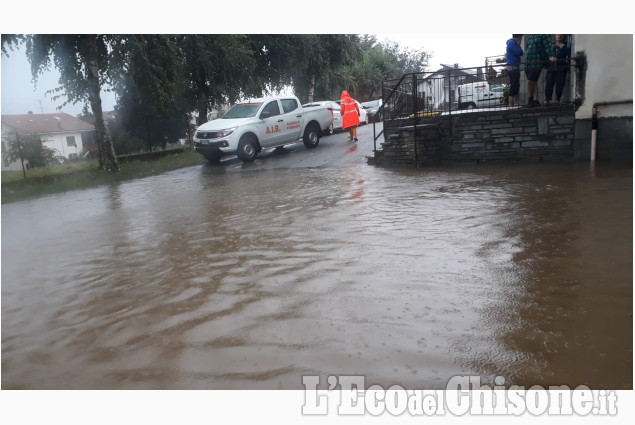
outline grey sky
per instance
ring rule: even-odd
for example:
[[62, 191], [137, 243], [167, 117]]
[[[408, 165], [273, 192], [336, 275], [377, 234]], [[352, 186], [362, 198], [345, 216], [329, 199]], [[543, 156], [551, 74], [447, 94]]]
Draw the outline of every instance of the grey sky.
[[[5, 115], [10, 114], [24, 114], [30, 111], [34, 113], [52, 113], [61, 112], [57, 108], [67, 99], [53, 101], [50, 94], [46, 95], [47, 91], [58, 87], [59, 72], [53, 70], [41, 75], [38, 80], [36, 89], [31, 81], [31, 72], [29, 63], [23, 50], [10, 52], [10, 58], [2, 54], [1, 65], [1, 113]], [[114, 109], [115, 101], [114, 94], [102, 92], [102, 106], [105, 111]], [[83, 106], [82, 102], [65, 106], [62, 111], [74, 116], [82, 112]]]

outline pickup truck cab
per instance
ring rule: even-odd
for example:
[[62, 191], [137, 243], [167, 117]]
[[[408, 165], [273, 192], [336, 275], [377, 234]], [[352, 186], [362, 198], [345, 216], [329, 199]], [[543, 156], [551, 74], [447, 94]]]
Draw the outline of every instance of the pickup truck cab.
[[291, 96], [284, 97], [268, 97], [249, 100], [236, 104], [220, 118], [203, 124], [196, 130], [194, 138], [195, 149], [210, 162], [218, 162], [223, 155], [236, 154], [242, 161], [249, 162], [254, 160], [263, 148], [273, 148], [295, 143], [301, 138], [307, 148], [314, 148], [318, 145], [322, 132], [333, 125], [333, 113], [325, 107], [306, 110], [302, 107], [297, 97]]

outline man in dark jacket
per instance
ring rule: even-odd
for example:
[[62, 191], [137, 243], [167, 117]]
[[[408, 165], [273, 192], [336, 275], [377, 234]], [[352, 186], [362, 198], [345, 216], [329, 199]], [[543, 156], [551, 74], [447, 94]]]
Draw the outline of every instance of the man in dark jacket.
[[545, 91], [545, 105], [549, 105], [552, 99], [554, 86], [555, 86], [556, 96], [556, 102], [560, 103], [569, 69], [568, 63], [568, 59], [570, 56], [570, 48], [567, 44], [567, 35], [563, 34], [558, 34], [556, 37], [556, 42], [554, 46], [555, 54], [554, 56], [550, 57], [551, 64], [547, 69]]

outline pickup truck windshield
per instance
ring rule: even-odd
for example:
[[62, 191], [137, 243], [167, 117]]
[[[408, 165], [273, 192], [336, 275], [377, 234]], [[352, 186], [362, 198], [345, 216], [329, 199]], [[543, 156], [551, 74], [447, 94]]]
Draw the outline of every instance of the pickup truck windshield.
[[222, 118], [223, 119], [246, 118], [254, 117], [262, 104], [263, 103], [246, 103], [244, 104], [239, 104], [232, 107]]

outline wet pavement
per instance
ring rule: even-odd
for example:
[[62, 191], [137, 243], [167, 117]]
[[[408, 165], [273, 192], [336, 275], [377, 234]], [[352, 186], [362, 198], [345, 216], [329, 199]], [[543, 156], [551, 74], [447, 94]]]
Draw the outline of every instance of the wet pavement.
[[302, 375], [365, 375], [367, 384], [398, 384], [410, 388], [441, 388], [456, 374], [500, 375], [515, 385], [588, 385], [594, 388], [632, 389], [632, 169], [609, 164], [539, 164], [392, 170], [366, 165], [365, 157], [372, 154], [372, 126], [364, 126], [357, 145], [347, 141], [344, 132], [324, 138], [316, 149], [308, 150], [301, 144], [263, 153], [252, 165], [229, 158], [217, 166], [206, 164], [120, 184], [66, 193], [2, 206], [2, 389], [302, 389]]

